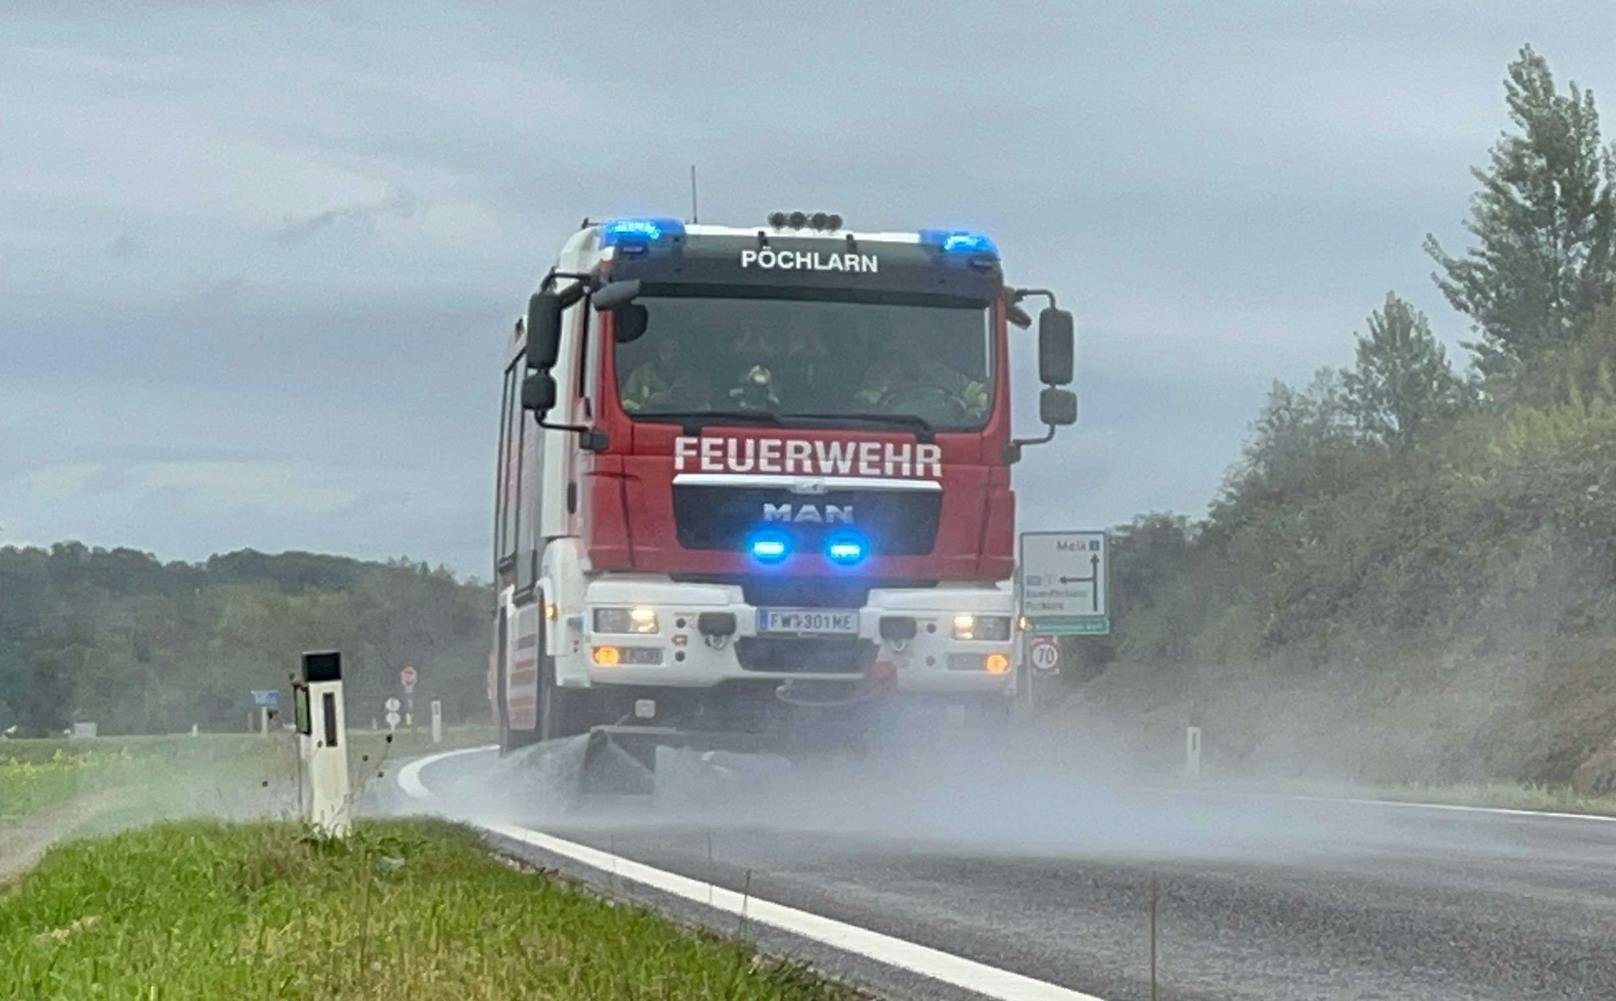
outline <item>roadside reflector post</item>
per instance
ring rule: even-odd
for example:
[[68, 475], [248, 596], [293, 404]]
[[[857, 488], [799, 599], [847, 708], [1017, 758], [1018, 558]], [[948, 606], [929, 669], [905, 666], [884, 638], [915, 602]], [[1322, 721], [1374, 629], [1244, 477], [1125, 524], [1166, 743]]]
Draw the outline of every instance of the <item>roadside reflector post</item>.
[[1185, 761], [1185, 773], [1188, 778], [1195, 779], [1199, 777], [1201, 768], [1201, 728], [1196, 726], [1190, 726], [1186, 728]]
[[294, 683], [295, 725], [298, 734], [304, 820], [321, 832], [332, 837], [346, 837], [351, 827], [351, 802], [340, 652], [335, 651], [303, 653], [300, 678]]
[[430, 703], [431, 739], [433, 744], [441, 744], [443, 737], [442, 703], [440, 699], [433, 699]]

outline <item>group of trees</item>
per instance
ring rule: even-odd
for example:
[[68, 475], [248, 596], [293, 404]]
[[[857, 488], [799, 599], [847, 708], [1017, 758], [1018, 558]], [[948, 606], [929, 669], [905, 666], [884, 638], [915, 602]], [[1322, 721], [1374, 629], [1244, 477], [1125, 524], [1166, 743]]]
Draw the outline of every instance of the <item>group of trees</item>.
[[198, 723], [205, 729], [241, 729], [251, 709], [250, 690], [279, 688], [287, 705], [288, 679], [304, 649], [343, 650], [350, 714], [356, 723], [381, 714], [384, 698], [398, 693], [398, 671], [408, 663], [421, 672], [417, 698], [441, 697], [451, 719], [487, 719], [485, 676], [490, 635], [487, 588], [457, 581], [449, 571], [403, 560], [383, 564], [297, 552], [271, 556], [248, 550], [214, 557], [202, 564], [162, 563], [149, 554], [127, 549], [92, 549], [73, 541], [43, 548], [0, 547], [0, 728], [27, 734], [55, 734], [74, 720], [94, 721], [107, 733], [176, 732]]
[[1610, 628], [1616, 621], [1616, 306], [1616, 146], [1602, 145], [1594, 96], [1575, 86], [1559, 90], [1545, 60], [1528, 47], [1509, 68], [1506, 88], [1511, 128], [1494, 144], [1469, 208], [1470, 248], [1456, 255], [1428, 236], [1436, 286], [1472, 326], [1469, 371], [1456, 372], [1422, 312], [1390, 293], [1357, 336], [1355, 364], [1343, 371], [1323, 369], [1306, 388], [1276, 383], [1256, 420], [1247, 449], [1202, 521], [1148, 514], [1117, 531], [1119, 638], [1089, 651], [1090, 658], [1248, 660], [1283, 653], [1290, 662], [1356, 656], [1411, 642], [1442, 643], [1460, 635], [1498, 643]]

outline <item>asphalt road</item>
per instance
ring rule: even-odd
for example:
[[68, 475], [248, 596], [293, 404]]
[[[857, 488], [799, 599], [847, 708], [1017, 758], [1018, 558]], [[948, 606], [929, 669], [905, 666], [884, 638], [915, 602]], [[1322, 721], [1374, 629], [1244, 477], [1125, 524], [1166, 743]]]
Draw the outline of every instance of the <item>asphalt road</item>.
[[[1106, 777], [1106, 768], [1015, 766], [957, 751], [873, 770], [867, 762], [828, 763], [806, 770], [770, 760], [664, 754], [656, 796], [580, 801], [568, 798], [574, 746], [501, 762], [487, 751], [443, 760], [419, 773], [445, 813], [517, 823], [663, 869], [755, 895], [1113, 1001], [1149, 998], [1149, 885], [1158, 882], [1159, 997], [1163, 999], [1616, 999], [1616, 822], [1155, 789]], [[763, 945], [809, 959], [894, 996], [961, 996], [957, 991], [783, 939]], [[557, 864], [529, 846], [508, 845], [544, 864]], [[682, 905], [640, 895], [677, 911]]]

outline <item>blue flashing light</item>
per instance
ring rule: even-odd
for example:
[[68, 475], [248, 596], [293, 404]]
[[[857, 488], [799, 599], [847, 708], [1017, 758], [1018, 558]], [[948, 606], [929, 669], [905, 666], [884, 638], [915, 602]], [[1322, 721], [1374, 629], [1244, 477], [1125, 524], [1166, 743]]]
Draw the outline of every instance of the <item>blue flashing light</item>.
[[862, 561], [867, 554], [867, 545], [863, 539], [851, 533], [838, 533], [828, 538], [825, 551], [827, 558], [833, 562], [844, 566], [856, 564]]
[[993, 240], [983, 233], [960, 229], [923, 229], [919, 232], [921, 244], [937, 247], [945, 253], [976, 254], [988, 254], [998, 258], [999, 251]]
[[754, 559], [763, 564], [775, 564], [784, 560], [790, 553], [790, 539], [782, 533], [770, 531], [763, 531], [755, 534], [748, 540], [747, 548]]
[[632, 246], [642, 247], [664, 239], [683, 236], [685, 231], [683, 221], [674, 218], [652, 217], [623, 217], [610, 220], [601, 225], [601, 247]]

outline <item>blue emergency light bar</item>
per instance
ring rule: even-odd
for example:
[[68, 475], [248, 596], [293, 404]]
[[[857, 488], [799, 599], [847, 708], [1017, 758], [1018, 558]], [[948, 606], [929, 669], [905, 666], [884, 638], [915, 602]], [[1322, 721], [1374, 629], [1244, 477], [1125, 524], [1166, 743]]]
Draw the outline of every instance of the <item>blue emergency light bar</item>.
[[663, 239], [683, 236], [685, 231], [683, 222], [679, 219], [660, 217], [622, 217], [606, 221], [601, 226], [601, 247], [624, 246], [643, 247]]
[[983, 233], [961, 229], [923, 229], [919, 231], [920, 242], [924, 245], [936, 247], [946, 253], [975, 254], [988, 254], [998, 258], [999, 251], [993, 240]]

